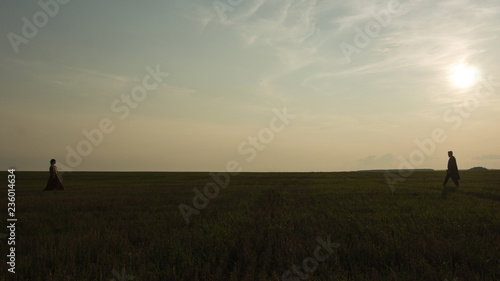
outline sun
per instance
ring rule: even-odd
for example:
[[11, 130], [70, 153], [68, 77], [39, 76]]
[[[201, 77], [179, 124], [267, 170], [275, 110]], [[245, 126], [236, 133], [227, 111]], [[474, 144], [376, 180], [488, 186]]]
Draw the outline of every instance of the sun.
[[473, 86], [478, 80], [478, 72], [476, 68], [474, 67], [469, 66], [465, 64], [459, 64], [451, 69], [451, 73], [450, 77], [451, 81], [456, 87], [463, 88], [467, 88]]

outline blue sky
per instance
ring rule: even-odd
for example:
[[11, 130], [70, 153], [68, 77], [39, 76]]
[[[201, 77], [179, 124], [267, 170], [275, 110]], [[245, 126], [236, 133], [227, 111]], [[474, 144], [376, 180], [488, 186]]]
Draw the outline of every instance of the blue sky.
[[[47, 170], [51, 158], [57, 159], [60, 167], [73, 170], [207, 171], [224, 170], [228, 161], [236, 160], [244, 171], [333, 171], [396, 168], [413, 154], [414, 168], [446, 169], [447, 150], [454, 150], [460, 168], [479, 166], [500, 169], [500, 73], [498, 63], [500, 59], [500, 2], [463, 0], [455, 1], [377, 1], [373, 0], [339, 1], [286, 0], [178, 1], [37, 1], [21, 2], [8, 0], [2, 2], [1, 14], [0, 67], [2, 94], [0, 98], [0, 124], [3, 132], [0, 147], [2, 169], [14, 167], [20, 170]], [[161, 83], [133, 108], [123, 120], [111, 106], [116, 99], [123, 106], [122, 95], [130, 95], [149, 73], [147, 67], [169, 73]], [[248, 138], [266, 130], [278, 109], [294, 116], [284, 128], [260, 145], [251, 161], [244, 152], [251, 148]], [[90, 140], [81, 132], [96, 130], [103, 119], [110, 120], [115, 129], [91, 147], [91, 152], [71, 164], [68, 148], [77, 152], [79, 143]], [[461, 86], [449, 79], [458, 64], [473, 70], [474, 78], [470, 85]], [[23, 17], [38, 29], [26, 37]], [[431, 139], [436, 128], [446, 134], [439, 143]], [[423, 142], [429, 146], [421, 148], [415, 142]]]

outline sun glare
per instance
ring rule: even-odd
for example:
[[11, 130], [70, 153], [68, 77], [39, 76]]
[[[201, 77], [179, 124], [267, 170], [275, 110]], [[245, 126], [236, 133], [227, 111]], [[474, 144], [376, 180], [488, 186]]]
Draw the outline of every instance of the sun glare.
[[460, 64], [460, 65], [453, 67], [451, 71], [451, 75], [450, 77], [452, 82], [456, 87], [463, 88], [467, 88], [472, 86], [477, 82], [478, 78], [478, 72], [476, 68], [468, 66], [464, 64]]

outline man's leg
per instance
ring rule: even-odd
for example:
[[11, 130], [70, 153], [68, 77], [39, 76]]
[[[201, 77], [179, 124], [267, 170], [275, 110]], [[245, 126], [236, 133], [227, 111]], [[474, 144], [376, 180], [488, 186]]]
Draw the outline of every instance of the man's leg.
[[451, 176], [452, 180], [457, 187], [459, 187], [459, 183], [457, 178], [456, 177], [452, 177]]
[[446, 185], [450, 177], [450, 176], [451, 175], [447, 174], [443, 184], [444, 187]]

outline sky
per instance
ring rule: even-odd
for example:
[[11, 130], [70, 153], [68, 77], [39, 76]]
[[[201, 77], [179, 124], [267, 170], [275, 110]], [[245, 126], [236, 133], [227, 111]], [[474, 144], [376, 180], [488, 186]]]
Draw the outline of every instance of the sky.
[[55, 158], [61, 171], [222, 171], [236, 165], [242, 171], [341, 171], [408, 168], [446, 169], [448, 151], [453, 149], [460, 169], [482, 166], [500, 170], [500, 37], [500, 0], [391, 0], [387, 1], [243, 0], [96, 1], [62, 0], [21, 1], [3, 0], [0, 11], [0, 83], [1, 169], [48, 171], [50, 159]]

